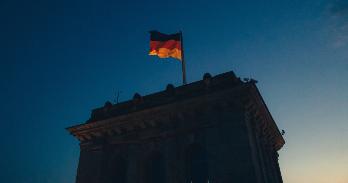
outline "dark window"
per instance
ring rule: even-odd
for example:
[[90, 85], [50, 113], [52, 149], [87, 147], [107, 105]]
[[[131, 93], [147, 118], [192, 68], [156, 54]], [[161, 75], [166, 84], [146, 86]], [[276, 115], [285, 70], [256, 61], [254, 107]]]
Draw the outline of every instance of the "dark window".
[[111, 171], [110, 171], [111, 173], [112, 183], [126, 183], [127, 181], [127, 162], [124, 158], [120, 157], [116, 157], [114, 161], [113, 160], [113, 165]]
[[197, 144], [193, 144], [189, 146], [187, 153], [187, 183], [207, 183], [208, 181], [208, 167], [207, 156], [206, 152], [204, 148]]
[[158, 152], [154, 152], [156, 153], [152, 153], [147, 160], [147, 163], [145, 168], [146, 176], [145, 174], [146, 181], [144, 182], [149, 183], [165, 183], [165, 165], [163, 156]]

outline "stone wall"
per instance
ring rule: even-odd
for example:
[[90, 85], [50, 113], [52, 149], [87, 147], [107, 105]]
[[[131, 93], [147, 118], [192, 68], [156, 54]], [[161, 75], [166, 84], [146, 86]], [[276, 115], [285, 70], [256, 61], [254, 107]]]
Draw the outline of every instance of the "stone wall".
[[166, 91], [142, 97], [135, 93], [133, 100], [114, 105], [107, 102], [104, 107], [93, 110], [91, 117], [86, 123], [67, 128], [80, 142], [80, 157], [76, 182], [81, 183], [188, 183], [216, 183], [244, 182], [249, 183], [282, 183], [277, 152], [283, 145], [284, 141], [263, 100], [255, 85], [255, 79], [244, 83], [233, 75], [228, 74], [212, 77], [206, 74], [203, 81], [197, 82], [177, 88], [171, 85], [167, 86]]

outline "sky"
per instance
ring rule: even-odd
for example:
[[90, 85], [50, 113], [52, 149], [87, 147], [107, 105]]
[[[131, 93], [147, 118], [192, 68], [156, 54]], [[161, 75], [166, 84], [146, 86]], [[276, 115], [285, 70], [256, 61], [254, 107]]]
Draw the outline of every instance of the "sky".
[[348, 0], [258, 0], [194, 1], [182, 0], [172, 1], [160, 0], [144, 1], [92, 0], [21, 1], [17, 0], [2, 0], [0, 4], [0, 101], [0, 123], [1, 127], [0, 140], [0, 182], [13, 183], [74, 183], [79, 154], [78, 142], [64, 128], [85, 122], [90, 116], [91, 109], [102, 106], [107, 101], [115, 101], [115, 93], [120, 92], [120, 101], [129, 100], [135, 92], [144, 95], [163, 90], [169, 82], [178, 87], [181, 83], [181, 66], [179, 61], [172, 59], [160, 59], [148, 56], [149, 44], [149, 30], [158, 30], [165, 33], [173, 33], [182, 30], [183, 34], [188, 82], [201, 80], [204, 73], [208, 72], [214, 75], [232, 70], [241, 78], [253, 78], [259, 81], [258, 86], [279, 128], [286, 131], [284, 137], [287, 143], [279, 152], [279, 161], [284, 183], [348, 183]]

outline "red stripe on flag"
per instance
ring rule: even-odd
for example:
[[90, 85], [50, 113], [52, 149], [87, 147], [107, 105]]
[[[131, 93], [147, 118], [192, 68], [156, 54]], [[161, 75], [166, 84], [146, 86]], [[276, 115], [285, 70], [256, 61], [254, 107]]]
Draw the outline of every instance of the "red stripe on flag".
[[159, 41], [150, 41], [150, 51], [153, 50], [159, 50], [161, 48], [166, 48], [171, 50], [176, 48], [177, 49], [181, 50], [181, 43], [182, 42], [173, 40], [169, 40], [167, 41], [163, 41], [165, 42]]

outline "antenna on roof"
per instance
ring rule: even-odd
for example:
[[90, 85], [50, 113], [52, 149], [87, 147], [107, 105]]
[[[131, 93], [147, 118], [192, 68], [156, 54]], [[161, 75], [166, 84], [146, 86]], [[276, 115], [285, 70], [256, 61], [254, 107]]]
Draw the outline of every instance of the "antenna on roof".
[[119, 103], [119, 97], [122, 92], [123, 91], [117, 91], [117, 93], [115, 93], [115, 95], [116, 99], [114, 99], [114, 103], [117, 104]]

